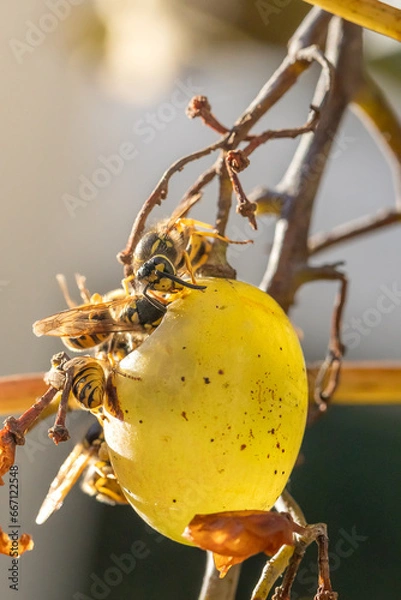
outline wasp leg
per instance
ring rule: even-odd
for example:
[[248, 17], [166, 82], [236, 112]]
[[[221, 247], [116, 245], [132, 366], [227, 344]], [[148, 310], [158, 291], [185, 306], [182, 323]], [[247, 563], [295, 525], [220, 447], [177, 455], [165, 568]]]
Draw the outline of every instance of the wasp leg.
[[[73, 300], [70, 294], [65, 276], [62, 274], [57, 274], [56, 278], [66, 303], [69, 308], [73, 308], [77, 307], [77, 303]], [[86, 281], [86, 277], [78, 274], [75, 274], [76, 283], [82, 299], [85, 304], [91, 303], [91, 296], [89, 291], [85, 285]], [[99, 296], [97, 293], [96, 298]]]
[[91, 295], [88, 289], [85, 284], [86, 284], [86, 277], [82, 275], [76, 273], [75, 276], [76, 283], [82, 299], [83, 299], [84, 303], [90, 303], [91, 299]]
[[68, 430], [65, 424], [66, 417], [68, 406], [68, 401], [72, 386], [73, 377], [72, 374], [67, 371], [66, 376], [65, 383], [63, 388], [58, 410], [54, 425], [49, 429], [48, 433], [49, 437], [53, 440], [56, 445], [63, 441], [67, 441], [70, 437]]
[[165, 305], [160, 302], [161, 301], [157, 299], [149, 294], [149, 287], [150, 283], [143, 289], [143, 294], [152, 306], [153, 306], [159, 310], [163, 313], [165, 313], [167, 309]]
[[[178, 220], [176, 224], [179, 229], [187, 227], [194, 230], [190, 234], [202, 237], [207, 237], [219, 239], [227, 243], [234, 244], [244, 244], [253, 243], [253, 240], [232, 240], [228, 238], [217, 233], [214, 226], [203, 222], [192, 219], [183, 218]], [[214, 230], [209, 232], [198, 231], [194, 228], [201, 227], [210, 230]]]
[[191, 278], [192, 283], [196, 285], [197, 281], [195, 277], [194, 272], [190, 258], [190, 257], [187, 251], [183, 251], [185, 252], [183, 253], [186, 269], [188, 272]]
[[70, 308], [74, 308], [78, 305], [77, 304], [72, 298], [70, 295], [66, 279], [64, 275], [62, 274], [57, 274], [56, 277], [58, 283], [61, 291], [68, 307]]
[[209, 229], [214, 230], [215, 228], [213, 225], [189, 218], [181, 218], [176, 221], [175, 226], [176, 226], [181, 229], [188, 228], [194, 229], [197, 227], [201, 227], [205, 229]]
[[129, 296], [131, 295], [131, 291], [130, 287], [134, 287], [132, 286], [132, 282], [135, 280], [135, 276], [134, 275], [130, 275], [130, 276], [123, 279], [121, 283], [122, 283], [122, 286], [127, 296]]
[[196, 230], [190, 235], [202, 237], [207, 237], [221, 240], [229, 244], [245, 245], [246, 244], [253, 243], [253, 240], [231, 240], [231, 239], [221, 235], [214, 231], [210, 232], [204, 231], [198, 231]]

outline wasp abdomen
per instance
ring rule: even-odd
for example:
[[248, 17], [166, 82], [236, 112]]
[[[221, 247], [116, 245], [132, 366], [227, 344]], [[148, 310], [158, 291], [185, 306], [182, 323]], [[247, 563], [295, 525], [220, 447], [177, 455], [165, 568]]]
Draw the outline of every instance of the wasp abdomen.
[[111, 336], [108, 332], [104, 334], [93, 334], [83, 335], [75, 337], [63, 337], [62, 340], [65, 346], [70, 349], [75, 350], [83, 350], [94, 347], [103, 343]]
[[84, 357], [71, 360], [69, 367], [73, 368], [72, 385], [72, 392], [75, 398], [87, 409], [93, 409], [102, 405], [106, 384], [106, 378], [103, 368], [99, 362], [95, 359]]

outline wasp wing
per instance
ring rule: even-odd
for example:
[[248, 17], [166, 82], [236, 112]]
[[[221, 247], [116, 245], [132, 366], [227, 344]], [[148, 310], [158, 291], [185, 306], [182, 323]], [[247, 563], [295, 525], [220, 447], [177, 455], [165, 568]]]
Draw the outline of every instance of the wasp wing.
[[33, 332], [39, 337], [43, 335], [62, 337], [76, 337], [82, 335], [88, 335], [132, 330], [134, 327], [129, 323], [121, 321], [118, 317], [122, 310], [131, 306], [136, 309], [136, 299], [132, 296], [127, 296], [123, 298], [114, 299], [108, 302], [104, 302], [93, 304], [87, 304], [63, 311], [35, 322], [33, 325]]
[[202, 193], [196, 193], [181, 201], [179, 205], [175, 208], [167, 222], [167, 226], [166, 228], [168, 232], [179, 219], [185, 217], [189, 211], [202, 197]]
[[83, 472], [89, 464], [92, 457], [96, 450], [93, 446], [86, 447], [83, 443], [78, 443], [73, 449], [61, 467], [50, 487], [47, 495], [40, 509], [36, 519], [36, 524], [42, 524], [56, 511], [60, 509], [66, 497]]

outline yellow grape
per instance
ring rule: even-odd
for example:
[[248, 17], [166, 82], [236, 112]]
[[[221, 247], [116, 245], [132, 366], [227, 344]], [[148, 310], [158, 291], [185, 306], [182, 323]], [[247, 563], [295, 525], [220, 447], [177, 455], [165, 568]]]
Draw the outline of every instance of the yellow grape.
[[187, 543], [180, 535], [195, 514], [249, 509], [266, 510], [272, 506], [286, 484], [298, 454], [304, 431], [307, 411], [307, 383], [303, 356], [297, 336], [288, 318], [273, 299], [253, 286], [237, 281], [207, 278], [198, 281], [207, 287], [205, 291], [192, 290], [171, 304], [160, 326], [143, 344], [120, 363], [115, 381], [118, 398], [118, 406], [105, 405], [105, 437], [118, 480], [133, 508], [154, 528], [176, 541]]

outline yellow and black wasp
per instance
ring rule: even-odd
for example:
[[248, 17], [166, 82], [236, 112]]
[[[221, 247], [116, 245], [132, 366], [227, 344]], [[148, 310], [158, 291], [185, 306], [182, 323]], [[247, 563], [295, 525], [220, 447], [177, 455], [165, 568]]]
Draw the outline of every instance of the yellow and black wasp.
[[152, 332], [159, 324], [165, 312], [167, 301], [147, 298], [141, 294], [132, 295], [122, 288], [114, 290], [102, 296], [97, 293], [91, 295], [85, 285], [85, 277], [76, 274], [76, 282], [84, 303], [78, 306], [72, 299], [69, 293], [64, 276], [58, 274], [57, 279], [69, 309], [60, 312], [34, 323], [33, 329], [37, 336], [47, 335], [60, 337], [67, 348], [76, 352], [80, 352], [96, 348], [96, 358], [110, 360], [114, 363], [122, 359], [143, 341], [144, 337]]
[[[85, 356], [70, 359], [65, 353], [56, 354], [51, 361], [52, 367], [46, 377], [46, 382], [54, 389], [61, 393], [58, 415], [55, 426], [50, 433], [56, 443], [68, 438], [68, 432], [65, 426], [65, 417], [70, 395], [84, 408], [93, 411], [101, 410], [104, 400], [117, 405], [113, 376], [116, 366], [131, 350], [142, 342], [159, 324], [166, 310], [168, 300], [163, 299], [152, 302], [142, 294], [129, 295], [122, 289], [105, 295], [106, 301], [99, 295], [90, 296], [84, 285], [84, 279], [80, 279], [78, 285], [83, 299], [89, 302], [65, 310], [35, 322], [33, 326], [34, 333], [39, 336], [46, 335], [61, 337], [66, 345], [74, 350], [95, 349], [95, 357]], [[63, 278], [58, 278], [68, 304], [71, 306], [73, 302], [70, 297]]]
[[[77, 282], [84, 304], [78, 305], [71, 299], [64, 278], [58, 275], [58, 281], [70, 308], [35, 322], [33, 328], [36, 335], [48, 335], [60, 337], [67, 347], [75, 351], [94, 350], [94, 356], [82, 356], [71, 358], [63, 352], [55, 355], [51, 360], [52, 367], [45, 377], [46, 383], [61, 394], [55, 426], [48, 433], [57, 443], [70, 437], [64, 423], [71, 396], [84, 408], [91, 411], [100, 417], [104, 401], [118, 405], [114, 385], [113, 375], [119, 361], [135, 348], [157, 327], [164, 315], [169, 300], [163, 299], [151, 301], [142, 294], [129, 295], [124, 289], [115, 290], [103, 296], [98, 294], [90, 295], [85, 285], [85, 278], [76, 275]], [[38, 516], [38, 523], [42, 523], [56, 510], [60, 507], [65, 497], [81, 475], [85, 472], [83, 490], [101, 501], [112, 503], [126, 503], [107, 456], [107, 449], [103, 441], [102, 426], [98, 421], [89, 431], [83, 441], [75, 447], [63, 465], [51, 486]]]
[[[148, 289], [164, 293], [170, 293], [182, 289], [182, 286], [201, 290], [204, 286], [196, 284], [195, 273], [207, 262], [212, 246], [209, 238], [215, 238], [231, 244], [247, 244], [252, 240], [234, 241], [218, 233], [213, 226], [196, 220], [182, 217], [189, 211], [190, 205], [177, 208], [170, 218], [159, 223], [142, 237], [134, 251], [133, 258], [133, 278], [145, 284], [144, 295], [147, 296]], [[182, 277], [191, 277], [191, 282]]]

